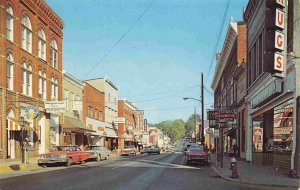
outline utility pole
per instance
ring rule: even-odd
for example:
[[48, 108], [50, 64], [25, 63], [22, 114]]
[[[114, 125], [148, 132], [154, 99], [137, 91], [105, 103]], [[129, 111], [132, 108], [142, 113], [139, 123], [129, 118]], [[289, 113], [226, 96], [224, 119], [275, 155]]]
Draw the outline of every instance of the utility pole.
[[[205, 141], [204, 136], [204, 85], [203, 78], [203, 74], [201, 71], [201, 98], [200, 96], [201, 100], [201, 118], [202, 116], [201, 121], [201, 143], [204, 147], [204, 139]], [[200, 133], [200, 130], [199, 131]]]

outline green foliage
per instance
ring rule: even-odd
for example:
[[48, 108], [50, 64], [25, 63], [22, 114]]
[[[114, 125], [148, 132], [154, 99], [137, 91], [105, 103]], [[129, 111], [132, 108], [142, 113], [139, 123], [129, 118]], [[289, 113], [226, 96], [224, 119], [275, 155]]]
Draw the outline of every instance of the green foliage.
[[[173, 142], [179, 139], [180, 138], [184, 137], [185, 133], [188, 132], [195, 131], [195, 118], [194, 114], [190, 116], [186, 122], [185, 123], [182, 119], [170, 120], [163, 121], [159, 123], [155, 124], [150, 124], [149, 122], [149, 127], [155, 127], [162, 130], [164, 134], [168, 135], [172, 140]], [[196, 115], [198, 123], [200, 120], [200, 115]]]

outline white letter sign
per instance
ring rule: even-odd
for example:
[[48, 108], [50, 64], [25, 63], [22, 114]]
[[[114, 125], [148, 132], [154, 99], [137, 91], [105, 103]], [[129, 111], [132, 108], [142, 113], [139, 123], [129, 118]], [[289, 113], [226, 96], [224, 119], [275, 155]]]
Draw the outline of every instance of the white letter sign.
[[284, 34], [280, 32], [276, 31], [275, 32], [275, 48], [283, 51], [284, 49]]
[[275, 70], [283, 72], [284, 69], [283, 64], [284, 59], [283, 55], [276, 53], [275, 52], [274, 59], [274, 68]]

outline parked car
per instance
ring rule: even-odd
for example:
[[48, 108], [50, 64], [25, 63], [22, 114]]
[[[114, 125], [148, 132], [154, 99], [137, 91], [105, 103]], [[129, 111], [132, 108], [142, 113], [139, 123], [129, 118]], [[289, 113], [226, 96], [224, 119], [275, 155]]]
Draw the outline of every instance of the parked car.
[[148, 153], [148, 151], [150, 147], [151, 146], [147, 146], [143, 147], [140, 151], [141, 154]]
[[101, 161], [103, 159], [107, 160], [107, 158], [108, 160], [111, 154], [111, 151], [105, 147], [103, 146], [99, 146], [93, 145], [91, 146], [87, 146], [85, 149], [85, 151], [90, 153], [90, 159], [95, 159], [97, 161]]
[[131, 154], [136, 155], [137, 154], [137, 150], [135, 146], [133, 145], [127, 145], [129, 146], [125, 146], [125, 148], [121, 150], [121, 155], [130, 155]]
[[147, 152], [149, 154], [154, 154], [152, 153], [159, 154], [160, 154], [161, 149], [160, 148], [160, 147], [156, 145], [157, 146], [154, 145], [150, 147]]
[[205, 151], [203, 146], [199, 146], [199, 145], [197, 146], [191, 146], [188, 150], [186, 154], [186, 162], [188, 166], [191, 162], [201, 162], [208, 163], [209, 155], [209, 153]]
[[67, 146], [53, 146], [50, 151], [49, 153], [41, 154], [39, 156], [38, 161], [38, 165], [41, 166], [46, 166], [52, 164], [64, 164], [65, 166], [69, 166], [73, 163], [84, 163], [90, 157], [90, 153], [83, 151], [76, 145], [71, 145]]

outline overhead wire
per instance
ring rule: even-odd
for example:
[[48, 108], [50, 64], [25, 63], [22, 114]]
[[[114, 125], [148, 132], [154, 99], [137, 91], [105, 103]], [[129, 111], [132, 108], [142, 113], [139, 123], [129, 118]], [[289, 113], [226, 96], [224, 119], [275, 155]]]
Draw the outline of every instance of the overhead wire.
[[134, 27], [141, 19], [145, 14], [151, 7], [154, 4], [155, 0], [152, 0], [149, 4], [144, 10], [137, 18], [135, 21], [127, 30], [114, 44], [101, 58], [98, 62], [99, 63], [97, 63], [82, 77], [84, 78], [88, 76], [92, 71], [94, 71], [95, 68], [107, 57], [114, 48], [115, 47], [123, 40], [126, 36]]
[[223, 13], [221, 22], [220, 23], [219, 31], [218, 31], [215, 45], [213, 51], [211, 60], [208, 69], [209, 67], [208, 74], [209, 76], [210, 74], [214, 60], [215, 60], [215, 57], [219, 44], [223, 30], [227, 16], [228, 11], [231, 3], [231, 0], [227, 0], [225, 7], [224, 13]]

